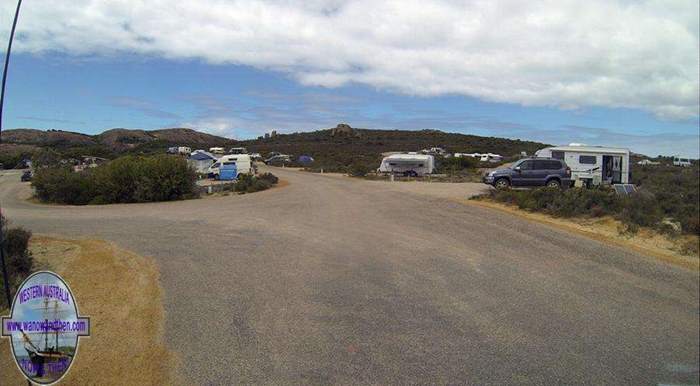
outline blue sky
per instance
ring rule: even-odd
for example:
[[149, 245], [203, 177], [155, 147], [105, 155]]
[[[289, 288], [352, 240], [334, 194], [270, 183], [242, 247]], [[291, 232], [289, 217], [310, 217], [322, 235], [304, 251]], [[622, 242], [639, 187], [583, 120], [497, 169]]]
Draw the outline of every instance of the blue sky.
[[[467, 8], [448, 2], [405, 2], [397, 9], [392, 2], [332, 1], [318, 0], [302, 6], [282, 1], [211, 1], [211, 8], [187, 1], [175, 9], [158, 0], [132, 7], [82, 0], [90, 11], [66, 7], [66, 2], [51, 1], [53, 8], [24, 4], [10, 69], [3, 127], [55, 128], [93, 134], [115, 127], [154, 129], [166, 127], [188, 127], [238, 139], [252, 138], [273, 129], [283, 132], [315, 130], [346, 122], [355, 127], [394, 129], [438, 129], [446, 131], [535, 140], [556, 144], [575, 142], [626, 147], [645, 154], [678, 154], [698, 158], [700, 145], [698, 114], [698, 52], [697, 13], [689, 18], [686, 11], [695, 9], [694, 1], [660, 10], [653, 5], [631, 9], [624, 2], [611, 9], [608, 2], [593, 2], [589, 9], [565, 1], [556, 14], [535, 2], [533, 7]], [[0, 6], [0, 34], [7, 36], [12, 10], [7, 4]], [[360, 29], [340, 23], [359, 16], [377, 20]], [[478, 25], [523, 19], [533, 22], [520, 25], [512, 21], [496, 32]], [[450, 19], [452, 14], [474, 16], [469, 24], [462, 18]], [[612, 21], [602, 23], [595, 13], [611, 15]], [[393, 19], [381, 19], [386, 7], [394, 12]], [[658, 22], [666, 22], [667, 29], [658, 32]], [[576, 16], [580, 26], [569, 23]], [[195, 24], [200, 17], [207, 25]]]

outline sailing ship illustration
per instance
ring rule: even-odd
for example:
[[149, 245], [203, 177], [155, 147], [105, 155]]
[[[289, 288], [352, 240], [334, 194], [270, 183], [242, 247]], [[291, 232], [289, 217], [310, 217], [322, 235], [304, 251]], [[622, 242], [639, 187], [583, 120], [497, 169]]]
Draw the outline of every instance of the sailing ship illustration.
[[[67, 333], [55, 326], [49, 327], [49, 322], [58, 320], [60, 315], [67, 312], [74, 312], [72, 309], [60, 310], [58, 300], [54, 300], [44, 299], [43, 307], [38, 310], [43, 311], [43, 317], [47, 326], [38, 332], [27, 332], [20, 330], [22, 336], [23, 346], [27, 353], [32, 365], [31, 367], [35, 375], [31, 378], [46, 378], [50, 379], [59, 377], [67, 368], [74, 355], [74, 345], [59, 345], [60, 337]], [[33, 340], [31, 336], [35, 336]]]

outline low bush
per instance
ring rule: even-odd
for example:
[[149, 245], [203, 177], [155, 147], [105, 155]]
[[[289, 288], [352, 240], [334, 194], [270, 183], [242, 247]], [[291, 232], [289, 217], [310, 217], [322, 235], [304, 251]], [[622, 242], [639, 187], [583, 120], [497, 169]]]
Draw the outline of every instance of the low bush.
[[357, 177], [363, 177], [367, 175], [371, 170], [370, 167], [365, 164], [357, 162], [352, 163], [348, 168], [348, 173], [350, 176]]
[[621, 221], [626, 227], [623, 231], [630, 232], [635, 232], [641, 227], [650, 227], [662, 230], [662, 224], [665, 214], [657, 198], [649, 191], [641, 190], [629, 196], [618, 196], [614, 190], [608, 187], [602, 186], [594, 189], [580, 188], [572, 188], [564, 190], [549, 188], [541, 188], [530, 190], [491, 190], [487, 197], [499, 202], [517, 205], [519, 208], [531, 211], [546, 213], [558, 217], [597, 217], [609, 215]]
[[278, 178], [270, 173], [264, 173], [264, 174], [257, 176], [246, 174], [239, 175], [238, 179], [234, 186], [234, 191], [241, 193], [251, 193], [268, 189], [278, 182]]
[[[29, 241], [31, 237], [31, 232], [20, 227], [12, 227], [8, 228], [6, 219], [0, 214], [0, 221], [2, 224], [2, 240], [5, 240], [5, 257], [6, 267], [9, 279], [10, 292], [14, 293], [17, 287], [30, 273], [33, 267], [33, 258], [28, 248]], [[4, 290], [3, 276], [0, 273], [0, 308], [4, 307], [6, 297]]]
[[266, 172], [268, 173], [264, 173], [258, 176], [259, 179], [269, 182], [272, 185], [277, 184], [279, 179], [274, 175], [272, 173]]
[[436, 161], [437, 165], [436, 172], [438, 173], [452, 175], [457, 174], [476, 169], [479, 163], [477, 159], [470, 157], [451, 157], [447, 158], [441, 157], [436, 157]]
[[700, 234], [700, 168], [696, 162], [690, 167], [677, 167], [670, 165], [655, 165], [647, 166], [632, 164], [631, 182], [654, 195], [655, 199], [652, 204], [662, 212], [663, 216], [671, 218], [679, 222], [684, 232], [692, 234]]
[[47, 167], [38, 169], [32, 181], [37, 196], [41, 201], [76, 205], [165, 201], [196, 197], [196, 173], [187, 165], [186, 161], [178, 157], [159, 155], [151, 157], [128, 156], [116, 159], [98, 167], [80, 172], [74, 172], [68, 167]]

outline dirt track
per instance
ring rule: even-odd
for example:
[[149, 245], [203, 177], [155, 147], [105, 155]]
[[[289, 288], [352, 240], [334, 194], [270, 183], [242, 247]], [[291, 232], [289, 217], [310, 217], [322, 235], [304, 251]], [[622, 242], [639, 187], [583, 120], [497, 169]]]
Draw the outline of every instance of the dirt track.
[[[108, 239], [137, 253], [156, 257], [165, 297], [167, 343], [180, 354], [190, 382], [204, 384], [259, 383], [570, 383], [698, 383], [698, 274], [496, 211], [444, 200], [456, 193], [449, 188], [421, 194], [421, 186], [362, 181], [277, 169], [272, 172], [290, 182], [289, 186], [260, 193], [180, 202], [90, 207], [66, 207], [29, 204], [18, 197], [28, 192], [15, 175], [0, 177], [0, 200], [9, 218], [40, 233]], [[473, 193], [480, 186], [463, 184], [461, 194]]]

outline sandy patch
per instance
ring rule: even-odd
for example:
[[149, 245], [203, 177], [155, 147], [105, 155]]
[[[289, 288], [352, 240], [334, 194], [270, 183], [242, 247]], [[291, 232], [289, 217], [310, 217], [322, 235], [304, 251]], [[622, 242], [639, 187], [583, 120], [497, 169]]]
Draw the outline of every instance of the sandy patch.
[[[78, 303], [80, 313], [91, 317], [91, 337], [81, 339], [77, 357], [70, 371], [61, 383], [67, 385], [134, 385], [181, 384], [176, 373], [177, 361], [176, 356], [167, 350], [164, 341], [164, 310], [162, 305], [158, 271], [153, 261], [118, 248], [111, 243], [95, 240], [63, 240], [39, 236], [33, 236], [30, 247], [39, 269], [49, 269], [58, 273], [68, 282]], [[3, 338], [0, 342], [0, 385], [26, 385], [11, 356], [9, 341]]]
[[510, 206], [504, 204], [480, 200], [461, 200], [459, 201], [471, 205], [476, 205], [498, 210], [530, 220], [539, 222], [572, 232], [606, 243], [629, 249], [641, 254], [654, 257], [665, 262], [693, 270], [700, 271], [700, 257], [684, 255], [679, 250], [679, 245], [684, 241], [694, 240], [699, 243], [698, 236], [681, 236], [676, 240], [672, 240], [658, 233], [648, 229], [642, 229], [635, 235], [620, 234], [619, 229], [621, 223], [609, 217], [593, 219], [571, 219], [557, 218], [541, 213], [533, 213], [521, 210], [516, 207]]

